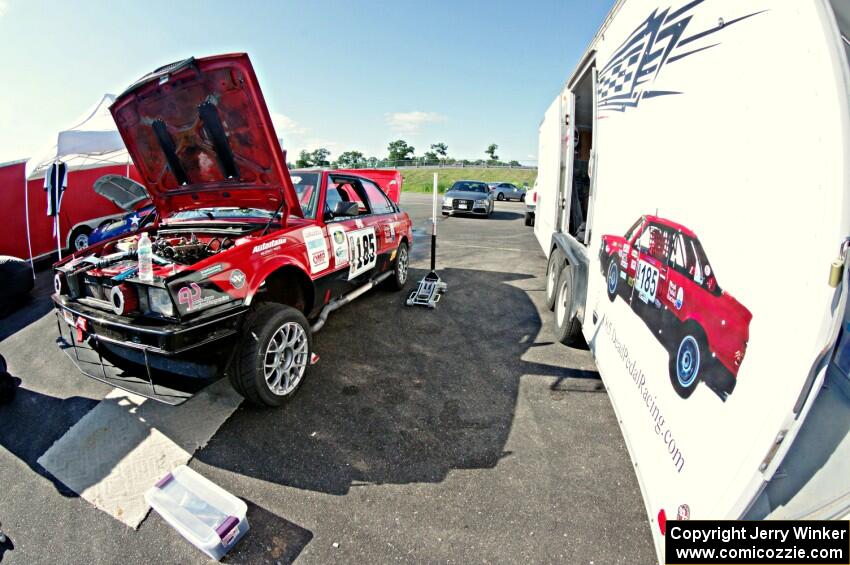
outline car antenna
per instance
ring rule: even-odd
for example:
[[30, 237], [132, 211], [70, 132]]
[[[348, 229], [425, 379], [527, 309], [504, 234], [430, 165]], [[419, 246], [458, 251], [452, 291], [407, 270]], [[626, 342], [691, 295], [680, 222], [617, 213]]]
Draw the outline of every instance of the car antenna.
[[285, 199], [282, 199], [281, 203], [276, 210], [271, 216], [269, 220], [261, 232], [261, 237], [267, 234], [274, 219], [281, 211], [285, 203]]
[[407, 306], [426, 306], [430, 308], [435, 308], [441, 297], [447, 291], [447, 284], [436, 274], [436, 243], [437, 221], [438, 191], [438, 174], [434, 172], [433, 183], [432, 220], [431, 239], [431, 256], [430, 271], [419, 283], [417, 289], [411, 291], [406, 302]]

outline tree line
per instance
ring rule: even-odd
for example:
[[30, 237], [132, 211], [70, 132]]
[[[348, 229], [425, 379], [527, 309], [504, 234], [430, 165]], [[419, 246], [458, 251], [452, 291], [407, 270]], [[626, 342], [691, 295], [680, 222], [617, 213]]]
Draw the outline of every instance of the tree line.
[[325, 148], [318, 148], [312, 151], [302, 150], [294, 165], [290, 163], [289, 168], [331, 167], [336, 168], [352, 168], [379, 167], [385, 164], [392, 165], [402, 162], [410, 162], [410, 164], [475, 165], [489, 165], [522, 166], [515, 159], [508, 162], [501, 161], [497, 155], [498, 145], [494, 143], [489, 144], [484, 152], [487, 158], [478, 160], [456, 159], [449, 156], [447, 144], [440, 142], [431, 144], [429, 150], [417, 157], [415, 153], [415, 148], [402, 139], [390, 141], [387, 148], [388, 154], [384, 160], [374, 156], [366, 157], [362, 152], [354, 150], [344, 151], [333, 161], [329, 159], [330, 151]]

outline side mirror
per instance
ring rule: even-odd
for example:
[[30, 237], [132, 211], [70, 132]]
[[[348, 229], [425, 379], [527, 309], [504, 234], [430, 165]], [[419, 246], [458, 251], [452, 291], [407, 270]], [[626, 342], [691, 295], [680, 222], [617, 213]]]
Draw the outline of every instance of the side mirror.
[[357, 216], [359, 213], [359, 207], [356, 202], [352, 202], [338, 201], [334, 206], [332, 213], [334, 217]]

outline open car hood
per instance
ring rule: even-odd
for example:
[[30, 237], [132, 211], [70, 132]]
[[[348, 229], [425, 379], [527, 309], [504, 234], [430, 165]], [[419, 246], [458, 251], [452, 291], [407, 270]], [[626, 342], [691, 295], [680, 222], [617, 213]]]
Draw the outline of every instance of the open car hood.
[[116, 99], [110, 109], [127, 148], [158, 211], [165, 217], [177, 211], [207, 207], [232, 207], [276, 210], [283, 204], [281, 214], [301, 216], [302, 212], [254, 70], [246, 54], [230, 54], [197, 59], [192, 58], [162, 67], [138, 80]]
[[93, 186], [94, 192], [113, 202], [116, 206], [126, 211], [132, 211], [140, 204], [149, 200], [149, 195], [144, 186], [133, 180], [125, 176], [114, 174], [107, 174], [97, 179]]

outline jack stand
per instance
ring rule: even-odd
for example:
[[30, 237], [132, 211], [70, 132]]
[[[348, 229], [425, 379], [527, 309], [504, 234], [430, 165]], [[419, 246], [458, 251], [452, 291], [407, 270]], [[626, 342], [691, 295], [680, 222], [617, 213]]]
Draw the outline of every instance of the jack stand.
[[420, 281], [416, 290], [411, 291], [405, 303], [409, 306], [425, 306], [429, 308], [435, 308], [440, 299], [447, 289], [447, 283], [443, 282], [436, 272], [436, 220], [438, 196], [438, 186], [437, 173], [434, 174], [433, 193], [431, 248], [431, 271]]

